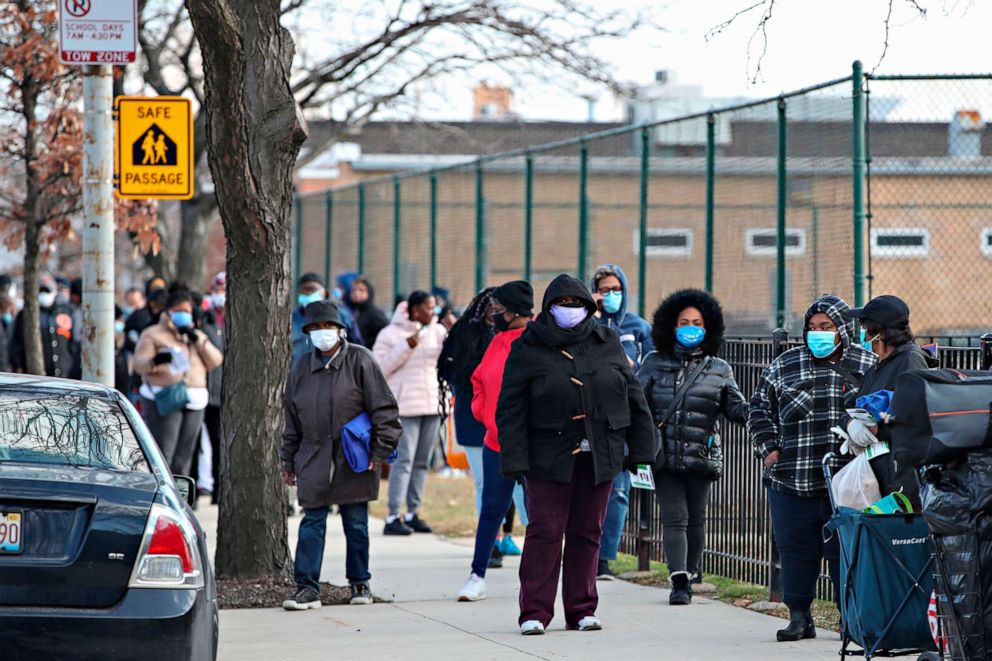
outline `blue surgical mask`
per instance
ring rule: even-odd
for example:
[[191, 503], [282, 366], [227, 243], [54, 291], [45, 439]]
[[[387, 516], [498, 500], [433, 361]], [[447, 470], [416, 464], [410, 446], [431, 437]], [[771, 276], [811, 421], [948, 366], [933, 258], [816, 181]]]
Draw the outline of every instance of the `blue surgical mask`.
[[868, 352], [872, 352], [872, 343], [866, 337], [866, 331], [862, 328], [860, 331], [860, 343], [863, 348]]
[[13, 314], [9, 312], [5, 312], [3, 315], [3, 323], [8, 326], [13, 323], [14, 319]]
[[614, 314], [620, 311], [623, 299], [623, 293], [612, 291], [603, 296], [602, 301], [603, 310], [609, 314]]
[[298, 296], [298, 303], [300, 307], [305, 307], [311, 303], [323, 300], [324, 296], [323, 290], [319, 290], [310, 294], [306, 294], [300, 293]]
[[559, 305], [551, 305], [549, 311], [556, 324], [561, 328], [567, 330], [573, 329], [585, 320], [588, 316], [589, 312], [585, 307], [567, 307]]
[[435, 316], [440, 317], [443, 311], [443, 309], [440, 305], [436, 305], [434, 309], [434, 312]]
[[806, 337], [806, 342], [809, 349], [816, 358], [825, 358], [833, 354], [836, 349], [836, 341], [837, 333], [833, 331], [808, 331]]
[[122, 334], [125, 329], [125, 323], [122, 321], [115, 321], [114, 328], [116, 334]]
[[675, 331], [676, 340], [679, 344], [688, 349], [693, 349], [699, 346], [705, 338], [706, 332], [705, 327], [689, 325], [677, 327]]
[[192, 313], [183, 311], [172, 311], [170, 314], [171, 322], [178, 328], [185, 328], [193, 325], [193, 318]]

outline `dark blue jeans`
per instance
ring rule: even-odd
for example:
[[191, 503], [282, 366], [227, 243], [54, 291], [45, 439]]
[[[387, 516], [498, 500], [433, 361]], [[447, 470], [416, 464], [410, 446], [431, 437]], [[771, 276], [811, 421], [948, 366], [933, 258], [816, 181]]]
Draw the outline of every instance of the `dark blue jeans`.
[[631, 474], [624, 469], [613, 480], [607, 512], [604, 523], [599, 558], [600, 560], [613, 561], [617, 559], [620, 540], [627, 519], [631, 494]]
[[[308, 587], [320, 592], [319, 581], [324, 551], [326, 532], [326, 521], [329, 507], [306, 509], [300, 525], [295, 560], [295, 579], [298, 587]], [[346, 541], [346, 575], [350, 584], [370, 581], [369, 561], [368, 504], [363, 503], [339, 505]]]
[[782, 568], [783, 600], [791, 609], [804, 609], [809, 608], [815, 596], [816, 583], [820, 574], [821, 560], [826, 557], [836, 595], [839, 573], [839, 546], [835, 536], [828, 542], [824, 542], [823, 527], [832, 515], [828, 496], [816, 497], [802, 497], [795, 494], [768, 489], [768, 499], [775, 539], [779, 552]]
[[516, 481], [505, 477], [500, 472], [500, 454], [485, 446], [483, 450], [483, 465], [484, 473], [481, 511], [477, 528], [474, 556], [471, 571], [480, 577], [485, 577], [488, 561], [494, 547], [497, 536], [511, 504]]

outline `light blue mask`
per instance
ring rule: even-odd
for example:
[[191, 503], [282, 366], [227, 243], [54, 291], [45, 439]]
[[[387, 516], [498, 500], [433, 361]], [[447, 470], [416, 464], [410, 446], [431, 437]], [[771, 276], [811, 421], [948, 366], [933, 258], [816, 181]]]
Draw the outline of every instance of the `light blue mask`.
[[873, 351], [872, 347], [872, 343], [866, 337], [866, 331], [862, 328], [860, 331], [860, 344], [866, 351], [871, 352]]
[[183, 311], [170, 312], [170, 317], [174, 325], [178, 328], [185, 328], [193, 325], [193, 318], [192, 313]]
[[434, 313], [436, 317], [440, 317], [443, 311], [443, 309], [440, 305], [436, 305], [434, 309]]
[[114, 325], [114, 329], [116, 334], [122, 334], [125, 329], [125, 323], [121, 321], [116, 321]]
[[808, 331], [806, 337], [806, 342], [809, 349], [816, 358], [825, 358], [833, 354], [836, 349], [836, 341], [837, 333], [832, 331]]
[[298, 294], [298, 302], [300, 307], [305, 307], [311, 303], [323, 300], [323, 290], [319, 290], [310, 294]]
[[9, 312], [5, 312], [3, 315], [3, 323], [8, 326], [13, 323], [14, 319], [13, 314]]
[[692, 349], [697, 347], [705, 340], [706, 331], [705, 327], [688, 325], [677, 327], [675, 333], [676, 339], [679, 344], [688, 349]]
[[602, 301], [603, 310], [609, 314], [615, 314], [620, 311], [623, 299], [623, 293], [612, 291], [603, 296]]

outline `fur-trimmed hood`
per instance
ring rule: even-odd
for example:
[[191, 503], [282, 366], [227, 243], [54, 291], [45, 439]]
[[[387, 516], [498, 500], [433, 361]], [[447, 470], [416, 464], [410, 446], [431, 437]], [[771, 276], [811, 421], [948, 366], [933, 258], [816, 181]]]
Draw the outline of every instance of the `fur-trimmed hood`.
[[652, 339], [656, 350], [661, 354], [674, 355], [676, 347], [675, 329], [679, 314], [688, 307], [696, 307], [703, 316], [706, 335], [700, 348], [705, 355], [715, 356], [720, 351], [725, 333], [724, 319], [721, 306], [717, 299], [707, 292], [696, 289], [682, 289], [671, 294], [663, 300], [653, 315]]

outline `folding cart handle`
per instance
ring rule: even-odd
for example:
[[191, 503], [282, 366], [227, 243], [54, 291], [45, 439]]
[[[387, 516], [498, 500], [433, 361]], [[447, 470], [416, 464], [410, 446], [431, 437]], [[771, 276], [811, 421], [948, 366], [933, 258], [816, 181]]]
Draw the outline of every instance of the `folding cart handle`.
[[831, 462], [836, 458], [836, 454], [833, 452], [829, 452], [823, 457], [822, 464], [823, 470], [826, 482], [826, 487], [831, 505], [832, 511], [837, 512], [837, 507], [832, 488], [832, 479]]

